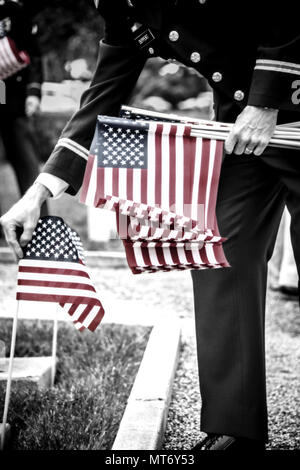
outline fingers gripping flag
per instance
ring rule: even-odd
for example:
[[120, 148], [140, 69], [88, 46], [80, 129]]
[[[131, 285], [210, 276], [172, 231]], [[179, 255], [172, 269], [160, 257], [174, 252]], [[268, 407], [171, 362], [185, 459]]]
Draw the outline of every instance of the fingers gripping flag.
[[32, 239], [24, 249], [24, 257], [20, 260], [19, 265], [17, 288], [17, 300], [52, 302], [58, 303], [71, 317], [75, 327], [81, 331], [87, 328], [92, 331], [97, 328], [104, 314], [104, 310], [89, 276], [84, 260], [82, 244], [79, 235], [65, 223], [62, 218], [54, 216], [47, 216], [40, 219], [33, 233]]

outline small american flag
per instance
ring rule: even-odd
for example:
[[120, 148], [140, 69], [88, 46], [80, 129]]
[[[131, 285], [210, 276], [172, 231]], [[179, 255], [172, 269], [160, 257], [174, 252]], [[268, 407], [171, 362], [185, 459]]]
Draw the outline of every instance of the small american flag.
[[32, 239], [24, 249], [24, 256], [19, 263], [17, 290], [17, 300], [53, 302], [58, 303], [71, 316], [76, 328], [81, 331], [87, 328], [93, 332], [99, 324], [104, 314], [104, 310], [89, 276], [83, 257], [83, 249], [79, 235], [65, 223], [62, 218], [54, 216], [47, 216], [40, 219], [34, 231]]
[[[164, 271], [194, 269], [215, 269], [230, 266], [226, 258], [223, 250], [222, 243], [225, 239], [220, 236], [217, 225], [216, 224], [215, 233], [210, 236], [206, 234], [202, 234], [202, 241], [199, 241], [200, 235], [197, 241], [185, 242], [175, 240], [168, 242], [156, 239], [152, 241], [146, 240], [135, 241], [132, 236], [122, 240], [125, 250], [128, 264], [133, 274], [138, 274], [144, 272], [153, 273], [159, 271]], [[117, 227], [119, 227], [120, 220], [126, 216], [117, 213]], [[127, 224], [131, 223], [127, 215]]]
[[25, 51], [19, 51], [16, 45], [12, 39], [6, 36], [2, 36], [4, 37], [0, 37], [0, 79], [2, 80], [7, 78], [15, 74], [30, 64], [30, 59], [28, 55]]
[[215, 219], [214, 213], [223, 147], [222, 142], [200, 138], [190, 137], [191, 126], [182, 124], [133, 121], [126, 119], [99, 116], [82, 187], [81, 202], [97, 207], [103, 206], [109, 200], [112, 204], [129, 202], [136, 207], [140, 206], [147, 210], [158, 208], [177, 217], [184, 217], [194, 222], [202, 231], [214, 229]]
[[218, 230], [215, 212], [216, 199], [223, 152], [223, 142], [191, 136], [191, 125], [172, 121], [136, 120], [98, 116], [95, 133], [85, 173], [81, 194], [81, 202], [92, 206], [115, 210], [117, 215], [117, 228], [124, 245], [129, 266], [134, 274], [142, 272], [155, 272], [159, 270], [220, 268], [229, 266], [223, 251], [222, 242], [227, 239], [221, 237]]

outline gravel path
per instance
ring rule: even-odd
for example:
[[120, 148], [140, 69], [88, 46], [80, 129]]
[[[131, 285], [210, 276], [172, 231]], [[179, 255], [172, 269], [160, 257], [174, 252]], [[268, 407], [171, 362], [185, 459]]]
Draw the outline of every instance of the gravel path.
[[[294, 449], [300, 449], [300, 435], [299, 431], [300, 417], [300, 396], [299, 392], [300, 370], [300, 318], [298, 302], [292, 301], [269, 289], [267, 298], [266, 331], [267, 386], [269, 417], [269, 444], [267, 448], [273, 450]], [[195, 443], [205, 435], [200, 432], [200, 398], [198, 382], [196, 349], [193, 326], [191, 323], [189, 331], [186, 327], [183, 336], [181, 355], [178, 369], [175, 377], [175, 381], [168, 419], [164, 445], [163, 449], [191, 449]], [[271, 274], [269, 283], [275, 282]]]
[[[105, 294], [106, 298], [129, 300], [139, 300], [154, 310], [158, 307], [162, 312], [172, 309], [182, 323], [182, 347], [170, 408], [163, 449], [190, 449], [200, 437], [200, 400], [198, 382], [192, 294], [192, 284], [189, 272], [173, 273], [159, 273], [151, 275], [141, 275], [133, 276], [128, 269], [112, 269], [92, 267], [91, 273], [99, 292]], [[297, 302], [287, 301], [274, 291], [269, 290], [266, 332], [269, 412], [270, 422], [270, 449], [300, 449], [299, 427], [297, 432], [297, 420], [299, 425], [300, 398], [298, 390], [299, 386], [299, 368], [300, 350], [299, 346], [300, 324], [300, 316]], [[16, 270], [15, 265], [4, 265], [0, 263], [0, 287], [2, 291], [0, 302], [0, 309], [7, 310], [7, 299], [14, 296], [14, 282]], [[270, 282], [274, 282], [274, 273], [270, 278]], [[141, 317], [147, 314], [140, 311]]]

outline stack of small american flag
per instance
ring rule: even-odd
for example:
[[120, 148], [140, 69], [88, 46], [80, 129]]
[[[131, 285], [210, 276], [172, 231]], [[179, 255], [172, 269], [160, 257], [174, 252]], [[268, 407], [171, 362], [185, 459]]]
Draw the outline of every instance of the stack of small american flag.
[[220, 268], [229, 266], [223, 251], [222, 243], [225, 239], [219, 235], [215, 211], [219, 178], [223, 152], [223, 141], [191, 135], [192, 124], [170, 121], [167, 117], [156, 119], [125, 110], [122, 117], [116, 118], [99, 115], [84, 178], [80, 201], [86, 204], [116, 211], [118, 233], [124, 244], [129, 266], [134, 273], [192, 269]]

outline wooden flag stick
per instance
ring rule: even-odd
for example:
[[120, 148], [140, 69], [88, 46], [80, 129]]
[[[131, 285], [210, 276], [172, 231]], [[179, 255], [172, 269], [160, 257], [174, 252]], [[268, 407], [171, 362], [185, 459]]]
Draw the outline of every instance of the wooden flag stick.
[[51, 372], [51, 387], [55, 386], [54, 385], [56, 369], [56, 363], [57, 345], [58, 325], [58, 313], [59, 305], [57, 305], [57, 307], [53, 324], [53, 328], [52, 347], [52, 351]]
[[[158, 119], [169, 119], [178, 120], [182, 122], [190, 125], [195, 129], [210, 129], [213, 131], [218, 130], [216, 131], [228, 133], [234, 125], [233, 123], [227, 123], [189, 117], [174, 114], [170, 114], [153, 111], [127, 106], [122, 106], [122, 110], [132, 112], [143, 116], [152, 117]], [[275, 138], [277, 133], [282, 137], [282, 132], [286, 132], [290, 134], [287, 138], [291, 136], [291, 132], [296, 140], [300, 140], [300, 121], [296, 122], [281, 124], [276, 126], [275, 131], [273, 137]], [[285, 148], [298, 148], [298, 145], [290, 147], [289, 145]], [[278, 145], [284, 147], [284, 144]]]
[[[143, 116], [152, 117], [158, 119], [162, 119], [162, 121], [156, 123], [164, 124], [163, 118], [164, 119], [178, 120], [191, 126], [191, 136], [225, 141], [234, 123], [225, 123], [206, 120], [193, 118], [172, 114], [161, 113], [128, 106], [122, 106], [123, 110], [135, 113]], [[300, 149], [300, 122], [294, 122], [276, 126], [273, 136], [269, 143], [269, 147], [276, 147], [297, 150], [295, 149]]]
[[7, 419], [9, 406], [11, 393], [12, 372], [13, 366], [13, 362], [15, 350], [16, 337], [17, 331], [18, 318], [19, 306], [19, 301], [17, 301], [17, 306], [14, 317], [13, 322], [10, 353], [9, 365], [8, 370], [7, 383], [4, 408], [2, 424], [1, 441], [1, 450], [5, 449], [4, 448], [5, 442], [5, 438]]
[[285, 124], [278, 125], [277, 127], [285, 127], [296, 128], [300, 128], [300, 121], [296, 121], [298, 122], [293, 122]]
[[[177, 114], [169, 114], [128, 106], [123, 105], [121, 110], [132, 112], [143, 116], [166, 119], [173, 119], [180, 120], [188, 124], [201, 125], [219, 126], [223, 128], [231, 128], [235, 123], [229, 123], [221, 122], [210, 120], [184, 116]], [[282, 129], [298, 131], [300, 130], [300, 121], [288, 123], [280, 124], [275, 127], [282, 130]]]

